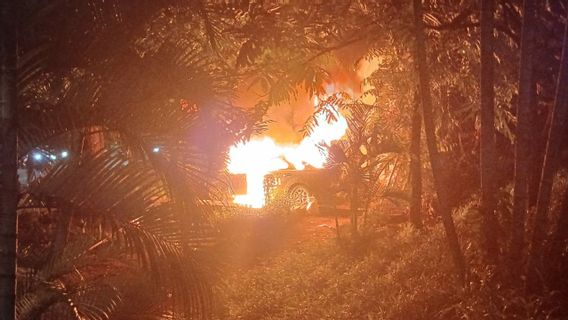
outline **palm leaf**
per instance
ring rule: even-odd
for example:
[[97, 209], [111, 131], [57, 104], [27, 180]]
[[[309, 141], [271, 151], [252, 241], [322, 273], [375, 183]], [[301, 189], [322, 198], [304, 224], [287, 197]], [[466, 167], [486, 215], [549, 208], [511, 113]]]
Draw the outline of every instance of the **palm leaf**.
[[[148, 162], [131, 160], [115, 151], [105, 151], [93, 158], [70, 161], [56, 167], [45, 176], [32, 185], [29, 192], [35, 197], [57, 199], [59, 203], [65, 203], [73, 207], [79, 216], [90, 221], [86, 227], [94, 230], [106, 230], [96, 245], [91, 246], [88, 250], [94, 250], [101, 246], [116, 245], [122, 247], [145, 268], [149, 270], [156, 283], [168, 284], [180, 292], [190, 292], [194, 295], [206, 296], [205, 286], [200, 284], [201, 278], [196, 270], [191, 271], [194, 264], [189, 264], [184, 256], [192, 253], [186, 247], [191, 240], [190, 233], [183, 233], [181, 227], [187, 223], [186, 218], [201, 213], [194, 211], [179, 212], [180, 206], [172, 202], [168, 190], [158, 175], [148, 166]], [[178, 274], [182, 264], [186, 270], [183, 275]], [[199, 210], [199, 205], [185, 208]], [[203, 310], [201, 304], [194, 309]], [[195, 292], [188, 289], [201, 290]]]

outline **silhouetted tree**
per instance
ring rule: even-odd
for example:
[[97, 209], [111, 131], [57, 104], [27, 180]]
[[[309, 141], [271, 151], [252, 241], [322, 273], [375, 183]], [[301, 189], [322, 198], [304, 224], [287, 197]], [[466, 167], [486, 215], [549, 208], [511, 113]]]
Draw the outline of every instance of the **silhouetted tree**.
[[435, 133], [434, 119], [431, 96], [430, 79], [427, 67], [427, 60], [426, 43], [424, 34], [422, 0], [413, 0], [415, 36], [415, 51], [416, 67], [419, 80], [419, 90], [422, 108], [422, 113], [426, 139], [438, 202], [439, 208], [439, 213], [442, 219], [449, 246], [457, 273], [461, 280], [465, 282], [466, 272], [466, 268], [465, 259], [462, 252], [457, 235], [449, 203], [446, 181], [444, 181], [443, 174], [444, 167], [438, 151], [437, 141]]
[[7, 0], [0, 3], [0, 313], [3, 319], [11, 320], [15, 318], [16, 276], [17, 215], [16, 211], [18, 198], [16, 126], [17, 108], [17, 26], [16, 1]]
[[523, 7], [523, 22], [521, 44], [520, 73], [519, 86], [519, 95], [517, 111], [517, 124], [515, 146], [515, 167], [513, 207], [510, 256], [512, 266], [522, 262], [521, 258], [525, 240], [525, 223], [528, 207], [528, 190], [530, 174], [531, 148], [532, 135], [531, 124], [531, 119], [533, 103], [535, 95], [533, 80], [534, 32], [536, 21], [535, 17], [536, 3], [534, 0], [525, 0]]
[[420, 104], [417, 93], [415, 96], [414, 106], [412, 116], [411, 132], [410, 153], [410, 165], [409, 172], [410, 170], [411, 188], [410, 211], [410, 221], [417, 229], [422, 227], [421, 207], [422, 203], [422, 176], [421, 172], [422, 168], [421, 155], [421, 142], [422, 120], [420, 109]]
[[568, 24], [566, 24], [564, 35], [560, 69], [556, 89], [556, 94], [548, 136], [545, 156], [543, 165], [536, 210], [532, 237], [531, 241], [527, 267], [526, 284], [526, 290], [531, 293], [541, 291], [539, 274], [542, 270], [543, 245], [547, 234], [552, 187], [558, 166], [559, 162], [559, 152], [568, 121], [568, 91], [565, 89], [568, 85]]
[[[26, 11], [20, 24], [27, 27], [19, 33], [20, 62], [18, 84], [18, 139], [20, 164], [32, 163], [38, 172], [20, 191], [19, 215], [23, 221], [20, 225], [17, 311], [19, 319], [63, 319], [70, 316], [88, 319], [175, 315], [190, 317], [207, 317], [212, 308], [211, 289], [205, 275], [209, 272], [200, 258], [205, 255], [214, 233], [210, 220], [213, 209], [204, 199], [226, 201], [220, 191], [219, 170], [210, 170], [212, 161], [205, 156], [206, 151], [197, 142], [205, 126], [216, 132], [216, 143], [225, 147], [255, 131], [256, 116], [226, 102], [236, 84], [231, 69], [213, 52], [204, 19], [213, 24], [218, 18], [208, 5], [195, 12], [195, 3], [181, 5], [175, 1], [93, 1], [82, 2], [64, 1], [48, 6], [41, 2], [32, 1], [20, 4]], [[34, 163], [33, 154], [40, 154], [41, 162]], [[216, 161], [222, 163], [225, 155], [218, 153]], [[61, 149], [68, 152], [66, 159], [60, 156]]]
[[495, 66], [494, 59], [494, 14], [495, 8], [493, 0], [483, 0], [481, 3], [481, 15], [480, 22], [481, 32], [480, 49], [481, 73], [480, 80], [481, 124], [480, 133], [481, 201], [482, 227], [486, 258], [489, 263], [496, 264], [499, 251], [497, 239], [498, 222], [495, 215], [495, 208], [496, 204], [495, 197], [496, 192], [495, 175], [495, 136], [494, 113], [494, 70]]

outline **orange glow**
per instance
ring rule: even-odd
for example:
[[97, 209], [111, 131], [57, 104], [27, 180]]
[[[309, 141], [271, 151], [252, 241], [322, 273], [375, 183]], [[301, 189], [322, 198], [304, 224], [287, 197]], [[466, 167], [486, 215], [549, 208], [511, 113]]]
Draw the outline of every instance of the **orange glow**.
[[[318, 146], [322, 144], [328, 144], [343, 137], [347, 128], [347, 120], [334, 108], [338, 121], [327, 122], [324, 114], [316, 114], [317, 125], [312, 132], [298, 144], [279, 145], [270, 137], [259, 138], [232, 146], [229, 151], [229, 162], [228, 171], [235, 174], [246, 174], [247, 180], [247, 194], [235, 196], [234, 203], [259, 208], [265, 205], [263, 177], [270, 172], [288, 168], [290, 163], [296, 170], [302, 170], [308, 165], [321, 169], [326, 163], [328, 155]], [[318, 98], [314, 97], [314, 104], [318, 104]]]

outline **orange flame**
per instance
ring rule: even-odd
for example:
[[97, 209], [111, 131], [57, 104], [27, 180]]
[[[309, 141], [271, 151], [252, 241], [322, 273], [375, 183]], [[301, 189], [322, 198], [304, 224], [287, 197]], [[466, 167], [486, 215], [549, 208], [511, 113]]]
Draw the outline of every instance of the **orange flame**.
[[[343, 137], [347, 129], [347, 120], [335, 109], [337, 116], [337, 120], [328, 122], [324, 114], [316, 114], [317, 125], [309, 135], [296, 145], [279, 145], [270, 137], [254, 139], [244, 143], [239, 143], [231, 147], [229, 151], [229, 162], [228, 171], [235, 174], [246, 174], [247, 184], [247, 194], [235, 196], [234, 202], [255, 208], [259, 208], [265, 206], [264, 188], [263, 181], [266, 174], [275, 171], [288, 168], [290, 163], [296, 170], [303, 170], [307, 164], [317, 168], [322, 168], [326, 163], [328, 156], [318, 145], [323, 144], [328, 144]], [[314, 104], [317, 105], [320, 101], [314, 96]]]

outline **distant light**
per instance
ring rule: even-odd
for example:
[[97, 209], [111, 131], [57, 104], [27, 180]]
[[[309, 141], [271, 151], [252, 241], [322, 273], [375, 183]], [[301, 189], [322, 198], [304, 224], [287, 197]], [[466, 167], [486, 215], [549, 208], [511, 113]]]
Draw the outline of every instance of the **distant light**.
[[67, 158], [69, 155], [68, 151], [62, 151], [61, 154], [61, 158]]
[[51, 156], [50, 154], [49, 158], [52, 160], [56, 160], [57, 158], [57, 156], [52, 154]]
[[153, 153], [159, 153], [160, 151], [160, 147], [154, 147], [152, 150]]
[[34, 160], [39, 161], [41, 161], [43, 159], [43, 155], [40, 153], [35, 153], [32, 155]]

